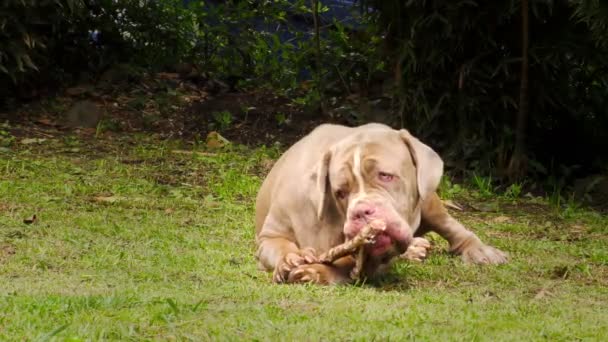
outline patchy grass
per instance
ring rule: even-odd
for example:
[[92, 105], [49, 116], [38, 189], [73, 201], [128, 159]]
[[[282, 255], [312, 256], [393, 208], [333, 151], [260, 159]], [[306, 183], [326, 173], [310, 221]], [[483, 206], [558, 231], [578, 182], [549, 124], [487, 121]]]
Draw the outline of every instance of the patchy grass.
[[189, 153], [199, 147], [172, 141], [160, 141], [145, 135], [128, 138], [117, 136], [95, 140], [72, 136], [25, 145], [16, 143], [0, 152], [0, 340], [8, 340], [320, 340], [402, 340], [599, 341], [608, 339], [608, 218], [573, 206], [555, 207], [538, 198], [514, 199], [513, 191], [507, 196], [489, 196], [487, 187], [478, 192], [444, 182], [442, 193], [465, 206], [465, 211], [453, 214], [477, 232], [484, 240], [510, 253], [513, 262], [499, 267], [466, 266], [445, 252], [446, 243], [433, 234], [434, 251], [423, 264], [399, 262], [390, 275], [372, 284], [332, 287], [272, 285], [270, 275], [257, 270], [254, 258], [253, 205], [256, 191], [276, 150], [235, 148], [227, 152]]

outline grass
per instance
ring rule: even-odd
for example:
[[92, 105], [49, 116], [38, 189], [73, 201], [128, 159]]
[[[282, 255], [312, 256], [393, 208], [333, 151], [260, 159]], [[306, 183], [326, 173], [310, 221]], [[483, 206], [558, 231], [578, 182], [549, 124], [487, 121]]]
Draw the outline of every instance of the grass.
[[[235, 148], [227, 151], [200, 154], [174, 153], [199, 147], [143, 136], [88, 139], [76, 136], [49, 139], [40, 144], [13, 144], [10, 150], [0, 150], [0, 340], [47, 340], [70, 341], [99, 340], [338, 340], [361, 341], [379, 340], [556, 341], [600, 341], [608, 339], [608, 218], [580, 208], [551, 206], [543, 199], [506, 199], [462, 187], [446, 189], [453, 199], [466, 203], [494, 201], [496, 210], [454, 212], [455, 216], [477, 232], [482, 239], [510, 253], [512, 262], [496, 267], [467, 266], [445, 252], [446, 242], [431, 234], [435, 249], [423, 264], [399, 262], [388, 276], [370, 284], [334, 287], [271, 285], [269, 274], [257, 270], [254, 258], [253, 202], [269, 160], [276, 158], [277, 150]], [[34, 223], [25, 225], [24, 220], [36, 214]]]

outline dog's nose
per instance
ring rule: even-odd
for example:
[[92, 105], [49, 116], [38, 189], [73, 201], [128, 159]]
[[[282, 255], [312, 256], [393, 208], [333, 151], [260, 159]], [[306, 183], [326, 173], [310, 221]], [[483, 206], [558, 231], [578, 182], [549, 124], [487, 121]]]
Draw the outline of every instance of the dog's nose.
[[352, 218], [356, 220], [369, 220], [371, 217], [375, 212], [376, 211], [374, 207], [370, 205], [365, 203], [361, 203], [356, 206], [353, 211]]

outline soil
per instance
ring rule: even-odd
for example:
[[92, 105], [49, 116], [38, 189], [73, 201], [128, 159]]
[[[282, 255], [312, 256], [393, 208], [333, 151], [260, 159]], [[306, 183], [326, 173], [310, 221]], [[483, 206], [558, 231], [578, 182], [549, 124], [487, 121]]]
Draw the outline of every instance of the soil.
[[[250, 146], [271, 145], [277, 143], [288, 146], [310, 131], [314, 127], [323, 122], [346, 123], [345, 120], [322, 115], [319, 111], [295, 104], [292, 98], [278, 95], [268, 90], [257, 89], [244, 91], [219, 90], [208, 82], [194, 82], [182, 78], [176, 73], [159, 73], [130, 83], [126, 81], [112, 86], [83, 84], [62, 90], [54, 96], [23, 104], [8, 111], [0, 112], [0, 121], [7, 122], [10, 133], [17, 138], [23, 137], [56, 135], [79, 133], [91, 135], [99, 129], [103, 132], [124, 133], [146, 132], [158, 134], [162, 138], [175, 138], [187, 140], [204, 140], [209, 132], [216, 131], [231, 142]], [[94, 103], [98, 109], [91, 107]]]

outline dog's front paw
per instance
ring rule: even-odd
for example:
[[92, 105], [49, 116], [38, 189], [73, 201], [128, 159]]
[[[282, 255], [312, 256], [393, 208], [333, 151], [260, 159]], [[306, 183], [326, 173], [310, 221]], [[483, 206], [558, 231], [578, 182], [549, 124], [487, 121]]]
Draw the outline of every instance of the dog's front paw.
[[349, 281], [349, 278], [340, 273], [339, 270], [332, 266], [324, 264], [305, 264], [295, 268], [289, 273], [286, 283], [310, 283], [324, 285], [329, 285], [345, 283]]
[[295, 253], [287, 253], [279, 263], [277, 264], [273, 273], [273, 281], [276, 283], [285, 283], [291, 271], [295, 268], [301, 265], [315, 263], [319, 261], [316, 255], [316, 251], [312, 248], [306, 248], [302, 249]]
[[415, 237], [404, 253], [400, 255], [400, 258], [405, 259], [411, 261], [417, 261], [419, 262], [423, 260], [427, 257], [428, 251], [431, 247], [431, 245], [429, 241], [425, 239], [420, 237]]
[[481, 243], [477, 244], [474, 244], [462, 251], [461, 256], [462, 260], [466, 263], [475, 264], [503, 264], [508, 262], [508, 255], [504, 252], [498, 249], [488, 245]]

